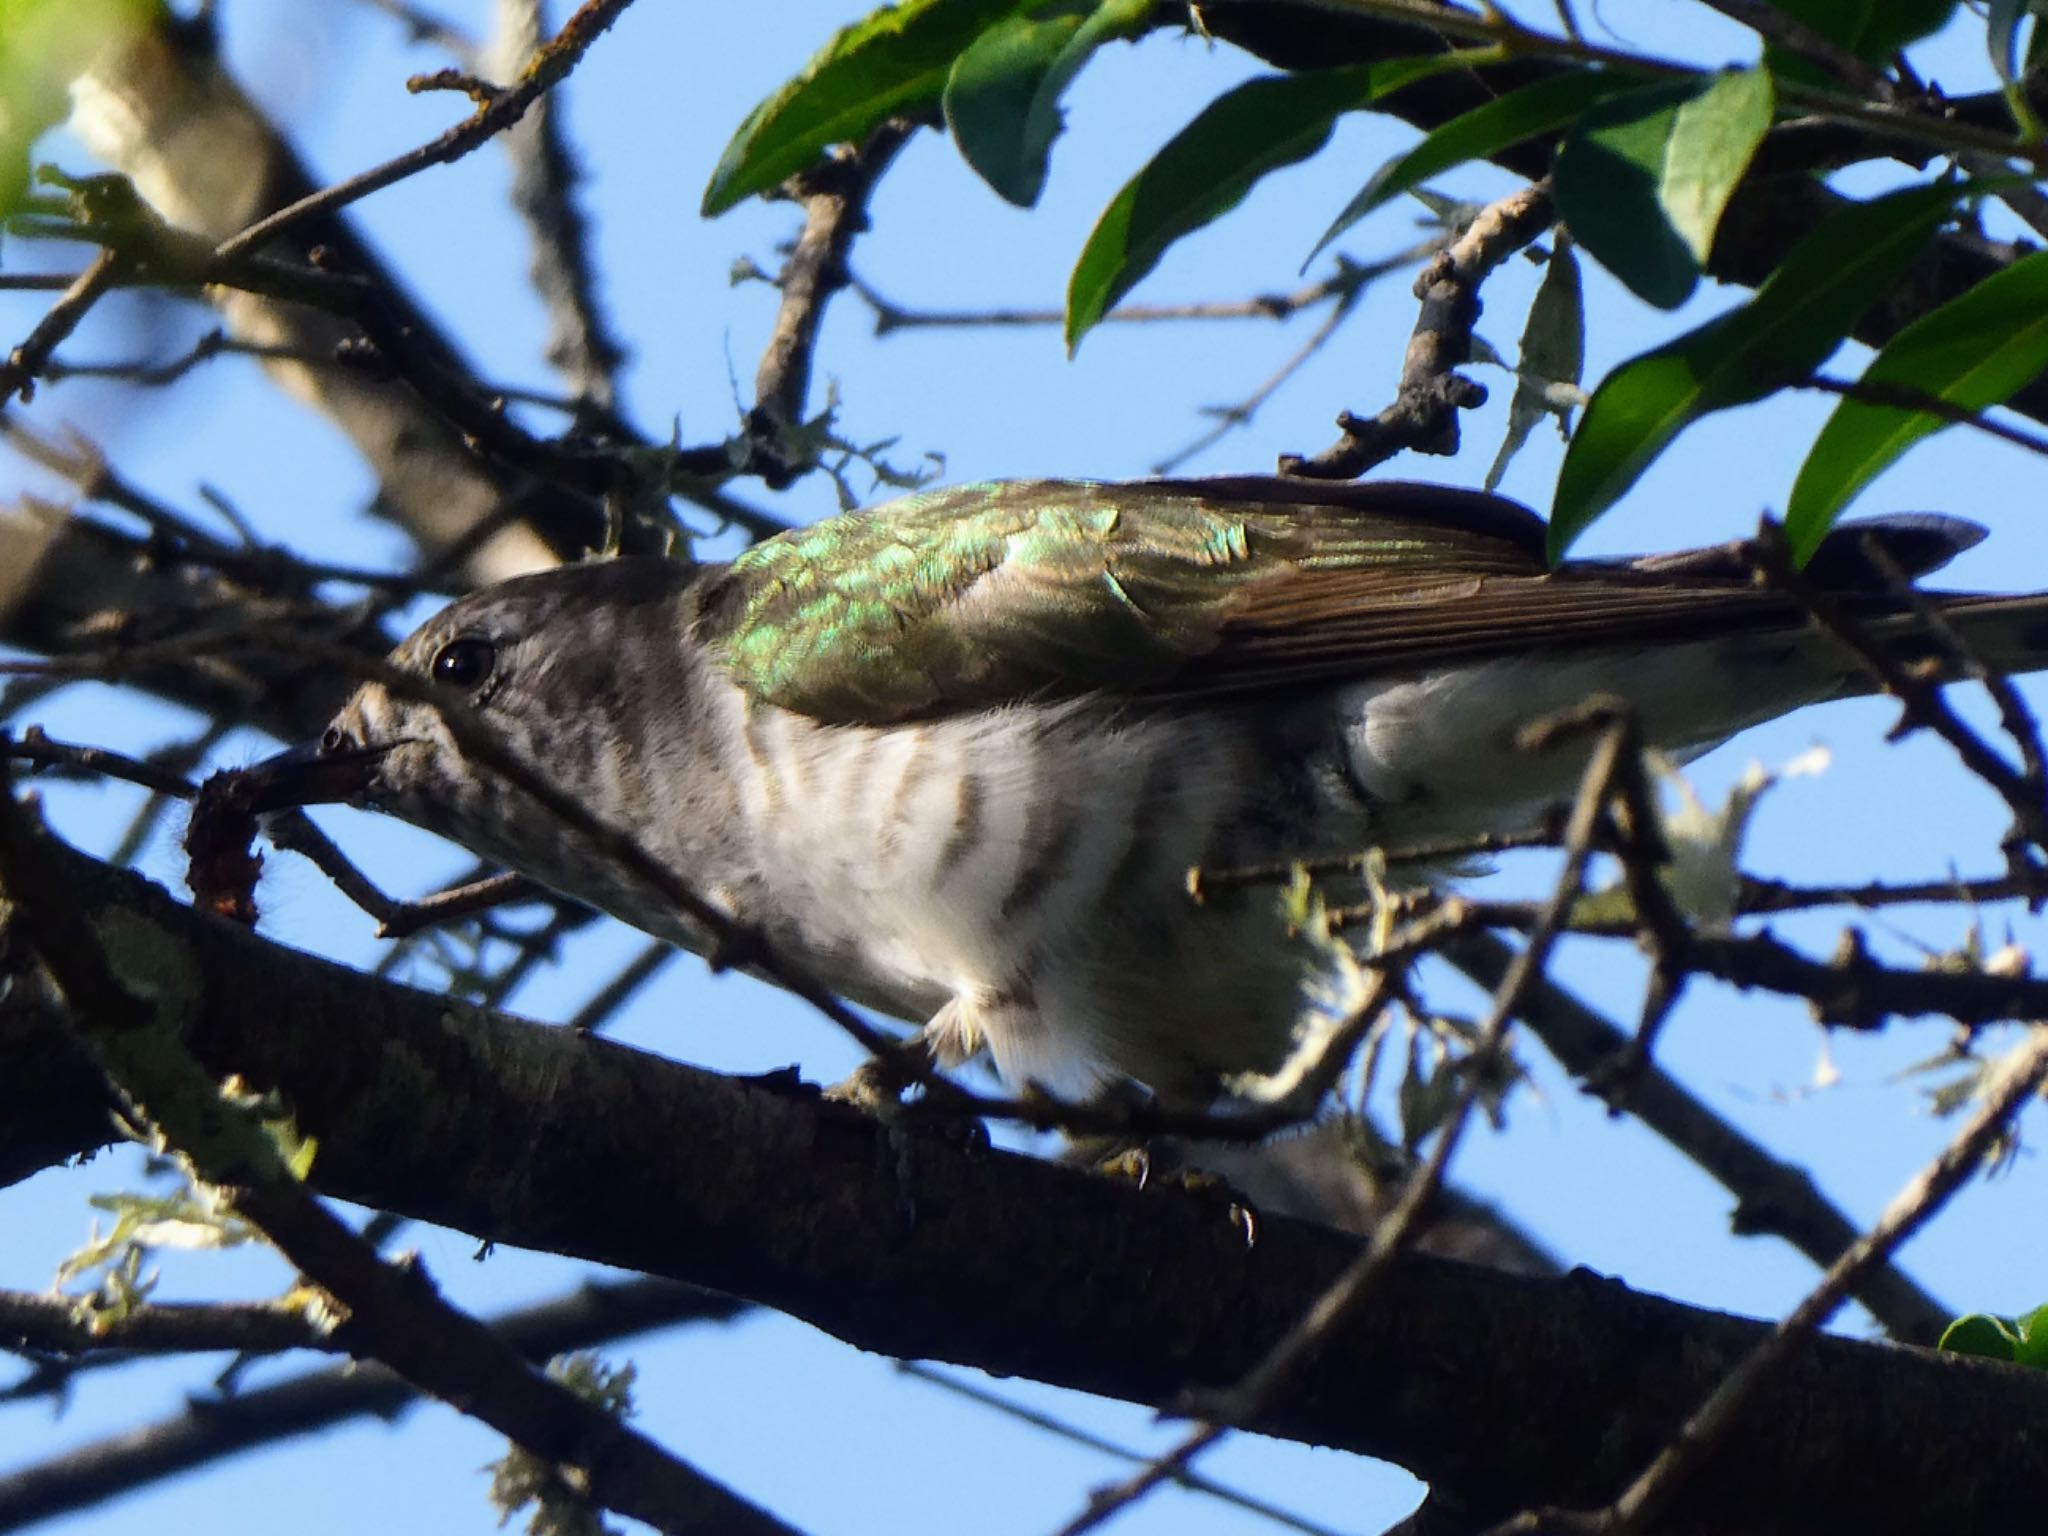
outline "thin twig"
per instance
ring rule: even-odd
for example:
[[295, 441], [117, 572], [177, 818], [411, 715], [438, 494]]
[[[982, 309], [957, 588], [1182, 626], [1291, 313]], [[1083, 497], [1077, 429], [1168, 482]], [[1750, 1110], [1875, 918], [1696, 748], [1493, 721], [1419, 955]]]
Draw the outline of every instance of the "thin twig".
[[1879, 69], [1792, 14], [1764, 0], [1704, 0], [1709, 7], [1757, 33], [1765, 40], [1818, 65], [1846, 86], [1874, 100], [1890, 104], [1897, 98], [1894, 83]]
[[331, 1331], [309, 1317], [304, 1307], [268, 1302], [187, 1304], [146, 1302], [115, 1317], [95, 1312], [86, 1299], [58, 1294], [0, 1290], [0, 1348], [53, 1356], [105, 1351], [126, 1355], [230, 1350], [275, 1353], [298, 1348], [339, 1351]]
[[2048, 435], [2029, 431], [1996, 419], [1982, 411], [1952, 402], [1925, 390], [1904, 383], [1867, 380], [1843, 380], [1815, 374], [1797, 386], [1872, 405], [1924, 413], [1957, 425], [1964, 425], [2038, 455], [2048, 456]]
[[775, 282], [782, 295], [774, 327], [765, 346], [755, 379], [756, 402], [748, 417], [747, 440], [764, 483], [775, 489], [789, 484], [807, 465], [787, 461], [784, 438], [805, 423], [814, 355], [826, 308], [833, 295], [847, 286], [846, 256], [856, 236], [867, 227], [867, 202], [875, 184], [919, 125], [908, 119], [891, 119], [878, 126], [858, 148], [842, 147], [823, 162], [792, 179], [791, 191], [804, 208], [804, 224]]
[[1877, 639], [1834, 596], [1820, 589], [1793, 565], [1781, 527], [1767, 517], [1749, 548], [1754, 566], [1766, 580], [1800, 601], [1820, 628], [1837, 639], [1901, 707], [1901, 729], [1928, 728], [1950, 745], [1966, 766], [2004, 799], [2014, 816], [2015, 830], [2039, 849], [2048, 850], [2048, 806], [2035, 785], [2003, 759], [1949, 706], [1937, 679], [1896, 663]]
[[[627, 352], [613, 336], [603, 314], [589, 251], [589, 228], [574, 192], [583, 175], [563, 133], [561, 98], [550, 94], [537, 99], [526, 121], [507, 134], [503, 142], [513, 164], [512, 206], [527, 228], [531, 253], [529, 276], [550, 320], [545, 355], [579, 402], [609, 416], [617, 405], [616, 373]], [[501, 35], [492, 49], [523, 57], [538, 51], [544, 35], [540, 0], [498, 0]]]
[[666, 942], [655, 940], [646, 945], [633, 959], [582, 1006], [566, 1023], [566, 1027], [580, 1033], [593, 1033], [603, 1028], [622, 1005], [678, 954], [677, 950]]
[[[379, 1363], [349, 1363], [296, 1374], [257, 1389], [195, 1397], [173, 1415], [82, 1444], [52, 1459], [0, 1474], [0, 1529], [11, 1529], [106, 1502], [163, 1478], [361, 1417], [394, 1422], [422, 1400], [418, 1390]], [[488, 1326], [510, 1346], [535, 1362], [687, 1321], [724, 1322], [747, 1311], [747, 1303], [666, 1280], [638, 1279], [621, 1282], [587, 1282], [556, 1298], [496, 1316]], [[337, 1347], [330, 1334], [323, 1347]]]
[[302, 810], [292, 809], [272, 814], [265, 829], [272, 844], [307, 858], [358, 908], [377, 921], [379, 938], [404, 939], [431, 927], [447, 924], [501, 906], [533, 898], [541, 889], [525, 876], [505, 872], [465, 883], [410, 902], [392, 898], [365, 875]]
[[16, 736], [0, 730], [0, 759], [29, 764], [33, 770], [115, 779], [138, 785], [154, 794], [189, 801], [198, 791], [187, 778], [156, 765], [103, 748], [60, 741], [48, 736], [39, 725], [28, 725]]
[[[1859, 1237], [1859, 1228], [1821, 1193], [1806, 1170], [1779, 1160], [1654, 1063], [1631, 1084], [1624, 1110], [1718, 1182], [1736, 1198], [1729, 1226], [1737, 1235], [1770, 1234], [1781, 1238], [1824, 1269]], [[1521, 1007], [1522, 1022], [1567, 1071], [1584, 1081], [1625, 1049], [1628, 1036], [1621, 1028], [1547, 976], [1529, 983]], [[1930, 1346], [1955, 1312], [1888, 1263], [1863, 1272], [1854, 1295], [1896, 1340]], [[1439, 950], [1445, 959], [1491, 993], [1506, 979], [1516, 952], [1491, 933], [1456, 934]]]
[[[1144, 1462], [1147, 1457], [1060, 1418], [1033, 1409], [973, 1383], [914, 1361], [897, 1361], [898, 1373], [944, 1390], [1051, 1435], [1125, 1462]], [[1175, 1485], [1230, 1505], [1278, 1526], [1313, 1536], [1339, 1536], [1335, 1530], [1221, 1483], [1190, 1469], [1174, 1478]]]
[[269, 214], [215, 247], [212, 261], [222, 266], [255, 252], [294, 225], [316, 215], [330, 213], [435, 165], [452, 163], [519, 121], [534, 101], [561, 81], [576, 65], [590, 45], [615, 22], [633, 0], [586, 0], [545, 47], [528, 62], [519, 80], [479, 106], [471, 116], [424, 145], [342, 181], [334, 183]]
[[56, 349], [74, 330], [93, 306], [126, 270], [126, 259], [110, 249], [103, 249], [66, 289], [27, 336], [0, 364], [0, 404], [18, 395], [25, 403], [34, 396], [34, 381]]

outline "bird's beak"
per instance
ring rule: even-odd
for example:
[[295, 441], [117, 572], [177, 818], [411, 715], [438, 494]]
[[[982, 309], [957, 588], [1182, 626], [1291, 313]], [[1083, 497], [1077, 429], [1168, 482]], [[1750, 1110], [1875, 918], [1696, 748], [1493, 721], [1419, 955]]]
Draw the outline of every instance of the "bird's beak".
[[369, 791], [387, 747], [345, 747], [335, 750], [306, 746], [284, 751], [237, 774], [237, 789], [247, 797], [248, 810], [261, 814], [301, 806], [355, 800]]

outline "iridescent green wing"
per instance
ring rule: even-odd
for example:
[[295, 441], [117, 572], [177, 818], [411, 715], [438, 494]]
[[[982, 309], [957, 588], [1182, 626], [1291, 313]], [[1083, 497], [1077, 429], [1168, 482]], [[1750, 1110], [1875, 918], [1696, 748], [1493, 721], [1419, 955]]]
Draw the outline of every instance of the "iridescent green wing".
[[[1624, 651], [1742, 632], [1801, 632], [1809, 621], [1797, 601], [1756, 583], [1733, 548], [1544, 568], [1542, 523], [1524, 508], [1497, 498], [1431, 486], [1248, 478], [1115, 484], [1050, 481], [987, 484], [931, 493], [784, 535], [747, 551], [707, 591], [702, 626], [742, 686], [773, 703], [831, 721], [879, 723], [1026, 698], [1109, 692], [1189, 697], [1421, 671], [1505, 657], [1592, 650]], [[1899, 611], [1888, 566], [1918, 575], [1974, 541], [1979, 531], [1953, 520], [1917, 517], [1843, 526], [1809, 563], [1808, 577], [1871, 617]], [[1874, 536], [1887, 559], [1873, 566], [1861, 544]]]
[[[779, 536], [745, 552], [706, 597], [707, 633], [742, 687], [771, 702], [830, 721], [879, 723], [1027, 697], [1256, 684], [1265, 663], [1289, 676], [1352, 671], [1356, 632], [1334, 651], [1314, 639], [1329, 623], [1365, 612], [1456, 607], [1490, 577], [1541, 578], [1542, 524], [1519, 505], [1469, 492], [1395, 483], [1358, 485], [1251, 478], [1118, 484], [1045, 481], [969, 485], [920, 495]], [[1248, 620], [1244, 643], [1225, 643]]]

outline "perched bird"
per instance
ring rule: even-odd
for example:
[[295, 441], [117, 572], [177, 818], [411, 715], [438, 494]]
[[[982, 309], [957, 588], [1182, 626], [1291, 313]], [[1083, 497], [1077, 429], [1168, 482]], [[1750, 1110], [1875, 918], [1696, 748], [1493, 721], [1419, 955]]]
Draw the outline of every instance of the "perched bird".
[[[1283, 1062], [1303, 1005], [1306, 947], [1290, 941], [1271, 888], [1190, 899], [1187, 873], [1517, 828], [1575, 787], [1585, 748], [1532, 755], [1515, 744], [1520, 726], [1602, 692], [1632, 702], [1648, 741], [1684, 756], [1809, 702], [1871, 691], [1867, 673], [1792, 597], [1758, 584], [1732, 548], [1546, 568], [1542, 521], [1501, 498], [1434, 487], [1238, 478], [1113, 484], [1035, 480], [937, 490], [777, 536], [722, 566], [617, 558], [514, 579], [461, 598], [400, 645], [392, 661], [432, 686], [413, 696], [370, 682], [345, 705], [319, 746], [251, 769], [258, 810], [341, 798], [387, 810], [684, 947], [708, 948], [704, 929], [458, 745], [433, 694], [473, 709], [511, 752], [823, 985], [926, 1027], [927, 1040], [948, 1060], [986, 1049], [1005, 1080], [1075, 1095], [1124, 1077], [1187, 1100], [1211, 1097], [1221, 1079]], [[1905, 658], [1938, 653], [1887, 577], [1924, 574], [1982, 536], [1971, 523], [1919, 516], [1848, 525], [1826, 541], [1807, 574]], [[2048, 597], [1951, 594], [1934, 601], [1986, 664], [2011, 671], [2048, 666]]]

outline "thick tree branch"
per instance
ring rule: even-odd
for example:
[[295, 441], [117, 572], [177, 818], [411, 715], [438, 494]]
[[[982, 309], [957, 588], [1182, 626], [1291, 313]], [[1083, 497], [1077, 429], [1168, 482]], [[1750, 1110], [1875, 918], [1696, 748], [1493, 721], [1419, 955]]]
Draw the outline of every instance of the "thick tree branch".
[[[236, 978], [201, 997], [183, 1037], [208, 1068], [281, 1091], [322, 1148], [312, 1178], [324, 1191], [500, 1240], [686, 1279], [782, 1308], [867, 1349], [977, 1365], [1161, 1406], [1242, 1378], [1357, 1253], [1339, 1233], [1269, 1220], [1251, 1248], [1210, 1202], [1146, 1192], [1033, 1161], [892, 1132], [786, 1081], [732, 1082], [564, 1032], [449, 1009], [443, 999], [377, 983], [192, 914], [146, 883], [72, 856], [65, 877], [94, 911], [121, 908], [189, 950], [203, 976]], [[1608, 1499], [1764, 1332], [1764, 1326], [1678, 1306], [1582, 1276], [1546, 1282], [1411, 1258], [1389, 1269], [1374, 1308], [1346, 1318], [1295, 1384], [1252, 1427], [1388, 1457], [1503, 1514], [1538, 1503], [1586, 1507]], [[2028, 1518], [2048, 1496], [2048, 1474], [2027, 1429], [2048, 1412], [2048, 1378], [1971, 1361], [1834, 1339], [1800, 1345], [1681, 1507], [1681, 1530], [1738, 1514], [1746, 1531], [1988, 1529]], [[0, 1076], [0, 1176], [14, 1177], [107, 1141], [104, 1100], [34, 987], [16, 984], [0, 1004], [0, 1048], [18, 1069]]]

